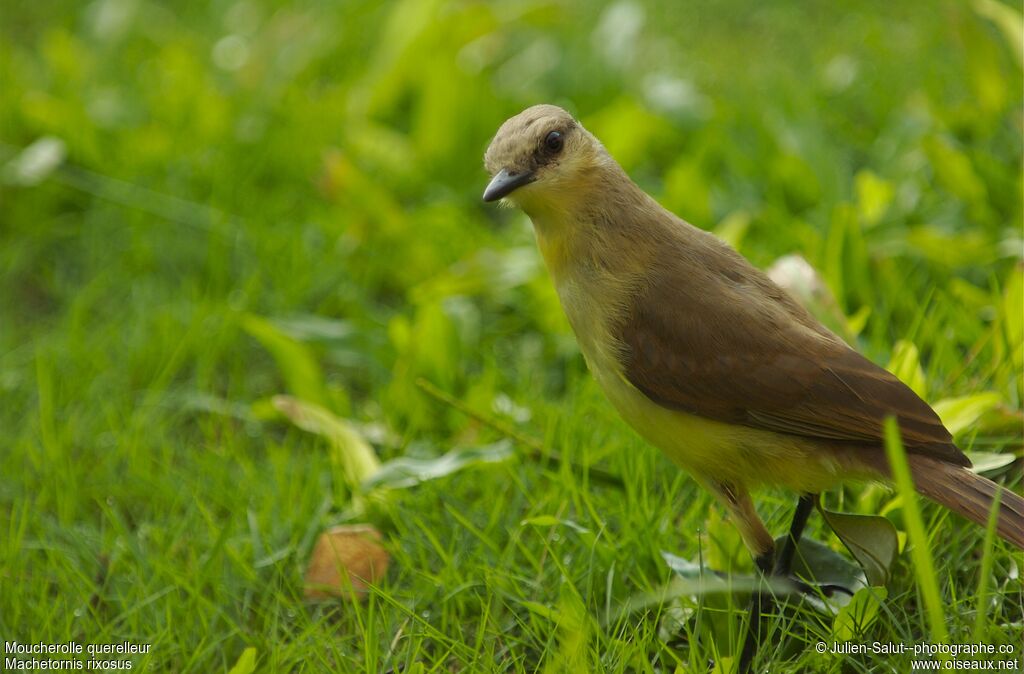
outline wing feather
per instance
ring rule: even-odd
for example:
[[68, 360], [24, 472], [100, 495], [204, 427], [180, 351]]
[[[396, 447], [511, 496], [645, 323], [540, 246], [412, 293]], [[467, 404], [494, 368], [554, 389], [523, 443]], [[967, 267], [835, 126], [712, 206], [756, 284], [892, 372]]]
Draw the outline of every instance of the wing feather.
[[630, 382], [657, 404], [715, 420], [825, 441], [878, 446], [882, 443], [884, 417], [897, 417], [906, 449], [961, 465], [970, 465], [933, 410], [899, 379], [853, 350], [822, 326], [767, 277], [717, 240], [695, 260], [692, 247], [652, 270], [644, 287], [638, 290], [616, 331], [623, 348], [624, 373]]

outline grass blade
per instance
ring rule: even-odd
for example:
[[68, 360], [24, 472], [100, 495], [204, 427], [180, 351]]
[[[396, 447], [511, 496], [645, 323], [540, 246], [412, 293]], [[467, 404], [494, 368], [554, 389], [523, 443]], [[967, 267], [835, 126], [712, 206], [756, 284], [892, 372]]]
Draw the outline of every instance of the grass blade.
[[896, 489], [900, 493], [904, 511], [904, 518], [910, 540], [915, 572], [925, 604], [932, 644], [946, 643], [948, 638], [945, 625], [943, 605], [939, 591], [928, 539], [921, 515], [909, 467], [895, 417], [887, 417], [884, 424], [885, 444], [886, 451]]
[[971, 639], [980, 644], [982, 632], [985, 626], [987, 613], [986, 608], [988, 600], [988, 583], [992, 570], [994, 558], [994, 546], [1002, 489], [996, 489], [992, 505], [990, 509], [983, 546], [983, 552], [978, 587], [976, 593], [977, 600], [976, 619]]

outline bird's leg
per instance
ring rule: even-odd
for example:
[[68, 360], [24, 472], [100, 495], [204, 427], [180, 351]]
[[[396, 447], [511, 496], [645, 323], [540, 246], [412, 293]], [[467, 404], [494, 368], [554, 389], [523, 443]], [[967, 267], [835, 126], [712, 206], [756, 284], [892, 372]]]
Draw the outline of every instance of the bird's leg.
[[790, 576], [793, 558], [810, 514], [815, 506], [817, 499], [817, 494], [805, 494], [800, 497], [791, 522], [789, 533], [780, 550], [772, 568], [772, 576]]
[[[746, 546], [753, 555], [761, 576], [768, 576], [774, 568], [775, 550], [774, 541], [758, 515], [747, 490], [739, 486], [721, 482], [707, 483], [711, 490], [726, 507]], [[748, 610], [749, 617], [746, 635], [740, 658], [739, 673], [745, 674], [749, 671], [758, 646], [760, 622], [761, 616], [766, 607], [767, 595], [758, 590], [752, 594]]]
[[733, 484], [722, 482], [706, 482], [707, 486], [726, 508], [745, 545], [757, 561], [764, 558], [767, 565], [766, 573], [771, 571], [775, 552], [774, 540], [758, 515], [748, 491], [744, 488]]
[[795, 510], [788, 535], [774, 561], [771, 575], [775, 577], [786, 577], [795, 585], [797, 590], [806, 595], [811, 595], [821, 593], [828, 597], [835, 592], [840, 592], [852, 596], [852, 592], [843, 586], [835, 584], [813, 584], [794, 577], [792, 573], [792, 562], [809, 515], [817, 503], [818, 494], [803, 494], [800, 499]]
[[[790, 575], [794, 555], [810, 514], [817, 502], [817, 494], [806, 494], [801, 496], [796, 507], [787, 537], [776, 557], [773, 550], [759, 552], [755, 557], [755, 562], [762, 576], [786, 577]], [[756, 591], [751, 596], [748, 628], [741, 653], [738, 671], [742, 674], [747, 674], [750, 670], [759, 640], [760, 617], [772, 604], [773, 598], [770, 593]], [[808, 591], [810, 588], [800, 584], [801, 591]]]

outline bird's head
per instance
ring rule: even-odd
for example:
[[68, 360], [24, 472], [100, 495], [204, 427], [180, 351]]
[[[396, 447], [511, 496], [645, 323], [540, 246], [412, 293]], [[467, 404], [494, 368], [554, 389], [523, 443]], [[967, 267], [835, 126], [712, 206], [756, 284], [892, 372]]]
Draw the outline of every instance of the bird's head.
[[607, 156], [599, 142], [566, 111], [554, 105], [535, 105], [507, 120], [498, 130], [485, 154], [484, 165], [492, 178], [483, 195], [483, 200], [489, 202], [506, 198], [528, 212], [551, 208], [584, 195], [588, 175], [606, 160]]

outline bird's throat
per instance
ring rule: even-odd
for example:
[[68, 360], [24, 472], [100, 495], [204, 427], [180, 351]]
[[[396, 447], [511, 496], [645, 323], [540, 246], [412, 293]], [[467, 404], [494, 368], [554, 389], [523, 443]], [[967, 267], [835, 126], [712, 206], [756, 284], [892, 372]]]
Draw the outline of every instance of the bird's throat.
[[582, 258], [590, 227], [589, 223], [574, 220], [568, 212], [559, 208], [538, 205], [526, 211], [533, 224], [538, 247], [548, 270], [556, 286], [570, 275], [572, 269]]

